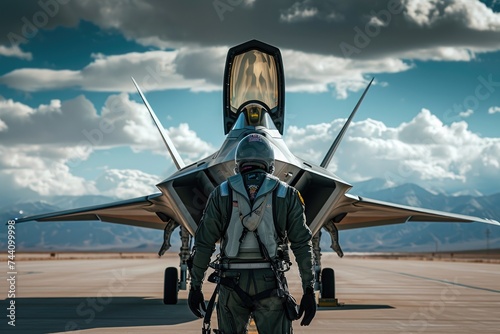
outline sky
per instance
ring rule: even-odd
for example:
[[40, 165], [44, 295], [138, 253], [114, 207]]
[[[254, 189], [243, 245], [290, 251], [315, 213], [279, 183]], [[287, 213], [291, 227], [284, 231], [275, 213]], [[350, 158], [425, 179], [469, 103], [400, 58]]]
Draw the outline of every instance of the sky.
[[222, 121], [222, 81], [225, 58], [228, 48], [255, 38], [279, 48], [283, 56], [286, 90], [284, 139], [293, 153], [313, 163], [319, 164], [371, 78], [375, 80], [329, 167], [331, 171], [351, 183], [382, 177], [388, 186], [412, 182], [432, 191], [450, 194], [490, 194], [498, 192], [500, 162], [500, 0], [392, 0], [388, 1], [312, 0], [114, 1], [39, 0], [35, 1], [1, 1], [0, 9], [0, 200], [4, 203], [63, 195], [104, 195], [125, 199], [157, 192], [155, 185], [175, 171], [175, 167], [133, 85], [131, 77], [135, 78], [185, 161], [193, 162], [215, 152], [224, 140]]

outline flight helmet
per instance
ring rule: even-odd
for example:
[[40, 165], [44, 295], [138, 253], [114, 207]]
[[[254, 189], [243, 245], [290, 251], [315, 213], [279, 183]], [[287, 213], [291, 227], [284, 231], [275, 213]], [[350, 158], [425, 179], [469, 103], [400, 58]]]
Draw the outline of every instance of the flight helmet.
[[237, 173], [243, 173], [257, 168], [262, 169], [271, 174], [274, 172], [274, 165], [275, 161], [273, 148], [267, 139], [263, 135], [257, 134], [250, 134], [243, 138], [239, 143], [236, 150], [235, 159], [236, 166], [234, 171]]

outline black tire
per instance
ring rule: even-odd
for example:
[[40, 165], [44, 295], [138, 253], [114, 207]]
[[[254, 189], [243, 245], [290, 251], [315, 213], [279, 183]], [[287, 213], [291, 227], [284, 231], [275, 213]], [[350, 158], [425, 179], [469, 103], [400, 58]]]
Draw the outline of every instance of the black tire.
[[324, 298], [335, 298], [335, 285], [334, 270], [331, 268], [325, 268], [322, 270], [321, 277], [321, 297]]
[[164, 284], [164, 292], [163, 303], [168, 305], [177, 304], [178, 298], [178, 271], [176, 267], [169, 267], [165, 269]]

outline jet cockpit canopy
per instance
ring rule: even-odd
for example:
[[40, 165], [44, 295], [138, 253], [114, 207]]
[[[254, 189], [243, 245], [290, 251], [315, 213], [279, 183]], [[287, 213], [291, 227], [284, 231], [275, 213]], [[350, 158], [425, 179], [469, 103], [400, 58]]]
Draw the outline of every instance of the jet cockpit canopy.
[[[253, 120], [247, 117], [252, 117], [251, 102], [260, 102], [265, 108], [276, 128], [282, 135], [283, 131], [284, 109], [284, 85], [283, 66], [279, 49], [256, 40], [253, 40], [230, 49], [227, 56], [224, 80], [224, 125], [225, 135], [229, 132], [238, 118], [240, 112], [246, 112], [247, 124], [252, 125], [252, 121], [259, 122], [261, 118]], [[252, 110], [256, 111], [259, 107], [255, 105]], [[259, 115], [263, 118], [263, 112]], [[257, 114], [252, 115], [259, 118]]]

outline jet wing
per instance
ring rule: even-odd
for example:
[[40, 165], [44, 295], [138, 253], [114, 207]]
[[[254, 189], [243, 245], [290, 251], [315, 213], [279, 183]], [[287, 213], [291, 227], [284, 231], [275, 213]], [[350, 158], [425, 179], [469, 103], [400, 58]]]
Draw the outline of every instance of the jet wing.
[[157, 229], [163, 230], [170, 219], [169, 212], [172, 210], [163, 202], [163, 194], [159, 193], [151, 195], [113, 203], [63, 211], [20, 218], [16, 219], [16, 223], [20, 223], [33, 220], [41, 222], [50, 221], [94, 221], [99, 220], [104, 222], [108, 222]]
[[409, 222], [479, 222], [500, 225], [498, 221], [490, 219], [477, 217], [434, 210], [418, 208], [370, 199], [349, 194], [345, 194], [344, 201], [332, 211], [333, 221], [337, 217], [341, 220], [336, 225], [339, 230], [394, 224]]

